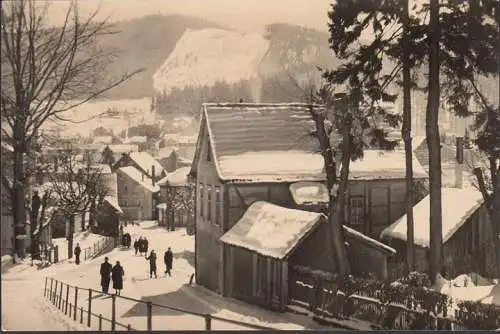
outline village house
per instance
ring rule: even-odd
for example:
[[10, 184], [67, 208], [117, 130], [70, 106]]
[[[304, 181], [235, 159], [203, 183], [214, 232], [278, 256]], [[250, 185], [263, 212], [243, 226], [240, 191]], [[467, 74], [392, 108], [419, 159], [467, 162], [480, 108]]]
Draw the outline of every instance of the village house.
[[[489, 214], [482, 194], [469, 182], [464, 182], [464, 175], [468, 174], [463, 167], [464, 157], [462, 144], [458, 146], [453, 164], [454, 169], [454, 184], [442, 188], [442, 225], [444, 273], [447, 277], [452, 278], [460, 274], [473, 272], [478, 273], [486, 277], [494, 277], [496, 269], [495, 262], [495, 242]], [[430, 196], [428, 195], [414, 206], [414, 242], [416, 246], [416, 270], [427, 272], [429, 264], [428, 260], [430, 236]], [[398, 250], [398, 261], [403, 262], [405, 257], [406, 245], [407, 217], [404, 215], [381, 232], [380, 237]], [[443, 176], [447, 175], [444, 170]]]
[[133, 152], [138, 152], [139, 150], [138, 145], [132, 144], [112, 144], [108, 145], [104, 145], [102, 149], [101, 150], [101, 154], [102, 156], [102, 152], [106, 146], [111, 150], [115, 159], [115, 161], [117, 161], [121, 158], [123, 154], [127, 154]]
[[122, 167], [132, 167], [136, 169], [141, 173], [145, 174], [146, 177], [153, 180], [155, 183], [166, 176], [166, 172], [162, 165], [152, 156], [146, 152], [131, 152], [129, 153], [123, 154], [121, 158], [114, 164], [113, 169], [114, 171]]
[[150, 178], [139, 170], [132, 166], [127, 166], [116, 169], [117, 177], [118, 205], [123, 211], [126, 218], [136, 220], [156, 220], [156, 211], [157, 199], [160, 189], [155, 180]]
[[[241, 104], [203, 104], [197, 148], [190, 175], [196, 179], [196, 206], [195, 215], [196, 227], [195, 250], [197, 282], [224, 295], [228, 293], [225, 275], [227, 260], [227, 247], [222, 247], [220, 238], [237, 224], [254, 202], [263, 201], [291, 209], [305, 209], [304, 203], [295, 203], [291, 188], [294, 184], [311, 181], [316, 188], [324, 187], [325, 178], [323, 157], [318, 153], [318, 140], [309, 135], [315, 125], [310, 118], [308, 106], [304, 104]], [[366, 151], [365, 159], [353, 163], [349, 187], [347, 224], [354, 243], [362, 243], [371, 249], [364, 255], [376, 252], [382, 254], [378, 259], [385, 259], [394, 252], [385, 248], [373, 238], [384, 228], [404, 213], [404, 152]], [[414, 175], [417, 180], [428, 177], [414, 158]], [[382, 269], [380, 275], [386, 275]]]

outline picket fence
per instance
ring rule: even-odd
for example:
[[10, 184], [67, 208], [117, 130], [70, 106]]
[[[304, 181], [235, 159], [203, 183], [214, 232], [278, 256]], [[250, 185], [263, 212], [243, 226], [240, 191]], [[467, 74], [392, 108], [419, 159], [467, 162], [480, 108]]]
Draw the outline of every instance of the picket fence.
[[[247, 329], [262, 330], [277, 330], [273, 328], [261, 326], [208, 314], [204, 314], [170, 306], [158, 304], [148, 301], [140, 300], [120, 295], [110, 295], [111, 301], [111, 306], [108, 314], [96, 313], [92, 311], [93, 301], [95, 297], [102, 295], [102, 292], [89, 288], [84, 288], [68, 284], [53, 278], [45, 277], [44, 298], [49, 301], [61, 312], [65, 315], [81, 324], [98, 331], [135, 330], [153, 330], [153, 308], [160, 308], [198, 317], [204, 320], [204, 330], [211, 330], [213, 321], [219, 321], [239, 326]], [[117, 321], [117, 306], [119, 300], [126, 301], [131, 301], [140, 304], [144, 304], [147, 310], [145, 319], [144, 328], [134, 328], [129, 324], [125, 324]], [[83, 301], [79, 300], [79, 294], [88, 294], [88, 298]], [[109, 324], [106, 327], [104, 323]]]

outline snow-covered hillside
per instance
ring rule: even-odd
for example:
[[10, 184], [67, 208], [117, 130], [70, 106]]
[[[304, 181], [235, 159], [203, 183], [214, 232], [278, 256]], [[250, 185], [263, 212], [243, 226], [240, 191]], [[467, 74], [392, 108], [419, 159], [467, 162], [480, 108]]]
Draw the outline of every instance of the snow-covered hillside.
[[269, 42], [261, 34], [247, 34], [239, 32], [219, 29], [205, 29], [201, 30], [187, 30], [181, 38], [173, 51], [162, 66], [157, 70], [153, 77], [154, 90], [168, 92], [174, 87], [213, 85], [216, 81], [225, 81], [229, 83], [234, 83], [241, 80], [254, 78], [258, 73], [259, 66], [269, 47]]
[[[58, 129], [62, 136], [66, 136], [73, 137], [77, 135], [88, 136], [96, 128], [102, 126], [113, 131], [116, 134], [131, 125], [143, 122], [148, 123], [154, 122], [154, 114], [150, 113], [151, 100], [148, 98], [141, 99], [102, 100], [88, 102], [65, 112], [59, 117], [70, 120], [72, 122], [63, 122], [50, 120], [43, 125], [44, 130], [51, 130]], [[100, 116], [109, 111], [113, 113], [105, 116]]]

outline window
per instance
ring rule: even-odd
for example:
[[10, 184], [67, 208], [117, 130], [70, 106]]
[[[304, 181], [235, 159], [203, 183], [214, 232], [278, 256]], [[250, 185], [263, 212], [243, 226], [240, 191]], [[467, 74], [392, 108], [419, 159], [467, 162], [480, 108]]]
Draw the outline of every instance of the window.
[[204, 185], [205, 184], [201, 183], [199, 185], [199, 193], [200, 197], [199, 202], [199, 206], [200, 218], [204, 218]]
[[358, 196], [354, 196], [350, 198], [350, 224], [353, 225], [363, 225], [364, 223], [364, 197]]
[[221, 213], [221, 194], [220, 187], [216, 186], [215, 188], [214, 186], [215, 192], [215, 218], [213, 221], [214, 224], [219, 225], [220, 225], [220, 221], [222, 220], [220, 215]]
[[209, 221], [213, 220], [212, 219], [212, 187], [209, 185], [207, 185], [207, 210], [206, 219]]

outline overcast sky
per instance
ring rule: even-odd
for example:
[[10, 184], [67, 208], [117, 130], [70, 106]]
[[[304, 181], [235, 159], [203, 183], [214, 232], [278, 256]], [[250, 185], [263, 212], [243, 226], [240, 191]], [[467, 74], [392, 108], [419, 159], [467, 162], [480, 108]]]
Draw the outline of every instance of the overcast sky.
[[[332, 0], [83, 0], [79, 0], [79, 8], [82, 14], [89, 13], [101, 6], [100, 13], [102, 17], [111, 15], [110, 19], [114, 21], [125, 20], [152, 14], [181, 14], [205, 18], [239, 30], [250, 32], [260, 32], [266, 24], [274, 22], [285, 22], [327, 31], [327, 13]], [[59, 24], [64, 16], [64, 11], [68, 3], [68, 0], [55, 0], [51, 2], [49, 21], [54, 24]]]

